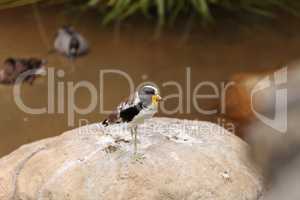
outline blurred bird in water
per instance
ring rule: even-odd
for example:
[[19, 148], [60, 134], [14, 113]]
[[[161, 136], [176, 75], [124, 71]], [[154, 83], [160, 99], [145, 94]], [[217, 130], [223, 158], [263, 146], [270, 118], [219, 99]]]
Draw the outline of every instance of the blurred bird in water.
[[[299, 121], [300, 111], [300, 95], [299, 91], [300, 79], [300, 62], [292, 62], [286, 66], [275, 71], [271, 74], [267, 74], [267, 78], [262, 78], [260, 83], [256, 83], [255, 87], [259, 86], [261, 90], [257, 93], [255, 98], [256, 104], [254, 108], [259, 108], [255, 111], [269, 120], [260, 120], [263, 118], [258, 118], [247, 125], [245, 137], [246, 141], [250, 144], [252, 156], [258, 165], [263, 171], [267, 191], [260, 200], [281, 200], [283, 199], [296, 200], [300, 199], [300, 192], [299, 188], [300, 182], [300, 175], [299, 171], [300, 165], [300, 125]], [[270, 87], [260, 87], [264, 84]]]
[[159, 95], [158, 89], [150, 85], [146, 85], [137, 91], [127, 100], [121, 103], [114, 112], [113, 112], [101, 123], [105, 126], [108, 126], [112, 124], [121, 123], [128, 123], [128, 126], [131, 131], [131, 134], [134, 141], [134, 154], [136, 159], [138, 159], [137, 154], [137, 125], [144, 123], [145, 120], [152, 118], [154, 114], [158, 112], [158, 103], [163, 99]]
[[58, 52], [67, 56], [72, 59], [73, 59], [88, 52], [88, 44], [86, 40], [81, 34], [74, 30], [74, 28], [70, 26], [63, 26], [58, 30], [54, 43], [54, 49]]
[[18, 78], [18, 77], [24, 73], [29, 72], [23, 80], [32, 84], [36, 77], [41, 74], [45, 73], [45, 65], [47, 61], [35, 58], [30, 58], [26, 59], [22, 58], [7, 58], [4, 62], [3, 67], [0, 71], [0, 83], [5, 84], [14, 84]]

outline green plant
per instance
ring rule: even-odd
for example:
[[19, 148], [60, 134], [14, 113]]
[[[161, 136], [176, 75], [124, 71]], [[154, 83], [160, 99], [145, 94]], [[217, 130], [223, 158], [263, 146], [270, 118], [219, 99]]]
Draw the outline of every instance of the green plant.
[[22, 6], [25, 5], [39, 2], [40, 1], [42, 0], [1, 0], [0, 2], [0, 6], [2, 9], [12, 7]]
[[[233, 13], [236, 12], [246, 12], [258, 15], [268, 16], [269, 17], [273, 16], [275, 12], [284, 11], [298, 16], [300, 9], [300, 2], [297, 0], [64, 0], [73, 5], [86, 9], [92, 8], [98, 10], [103, 16], [103, 24], [107, 24], [113, 21], [117, 21], [125, 19], [133, 15], [141, 14], [145, 16], [146, 18], [153, 17], [157, 18], [160, 25], [164, 25], [168, 21], [173, 21], [180, 15], [188, 15], [192, 14], [199, 17], [202, 21], [207, 22], [211, 21], [215, 18], [214, 13], [214, 8], [219, 8]], [[0, 8], [13, 7], [42, 1], [45, 2], [49, 2], [49, 0], [5, 0], [0, 1]], [[63, 1], [61, 0], [50, 0], [51, 1]]]
[[233, 12], [247, 12], [259, 15], [269, 16], [273, 16], [274, 11], [283, 10], [293, 14], [298, 14], [299, 8], [299, 2], [291, 0], [89, 0], [87, 4], [91, 7], [101, 7], [105, 15], [103, 22], [105, 24], [115, 20], [121, 20], [135, 14], [142, 13], [145, 17], [154, 16], [158, 18], [159, 24], [163, 25], [168, 20], [174, 21], [175, 18], [181, 14], [189, 14], [194, 13], [204, 21], [211, 21], [214, 17], [212, 13], [212, 8], [219, 8]]

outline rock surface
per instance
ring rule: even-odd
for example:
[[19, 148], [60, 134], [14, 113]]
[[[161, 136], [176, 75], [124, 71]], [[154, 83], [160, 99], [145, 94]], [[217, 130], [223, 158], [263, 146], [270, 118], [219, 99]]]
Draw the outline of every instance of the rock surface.
[[65, 199], [78, 200], [116, 200], [120, 199], [133, 200], [184, 200], [210, 200], [257, 200], [262, 194], [262, 177], [259, 171], [252, 163], [248, 156], [248, 145], [238, 138], [217, 125], [207, 122], [192, 121], [164, 118], [154, 118], [138, 128], [139, 138], [138, 151], [143, 154], [144, 158], [137, 161], [133, 160], [131, 136], [126, 128], [126, 124], [113, 126], [105, 128], [98, 124], [90, 125], [66, 132], [60, 136], [25, 145], [0, 160], [0, 200], [18, 199], [27, 200], [61, 200]]

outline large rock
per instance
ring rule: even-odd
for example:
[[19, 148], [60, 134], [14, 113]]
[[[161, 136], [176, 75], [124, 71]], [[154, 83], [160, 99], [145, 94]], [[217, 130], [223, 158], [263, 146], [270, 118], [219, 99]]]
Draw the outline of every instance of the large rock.
[[138, 128], [139, 140], [138, 151], [144, 154], [145, 158], [135, 162], [132, 157], [133, 153], [130, 133], [126, 129], [126, 125], [115, 125], [105, 129], [100, 125], [96, 124], [69, 131], [60, 136], [25, 145], [0, 160], [0, 199], [44, 200], [49, 199], [58, 200], [62, 199], [81, 200], [115, 200], [119, 199], [134, 200], [158, 199], [167, 200], [186, 200], [210, 200], [257, 200], [262, 194], [262, 180], [259, 172], [248, 157], [248, 145], [238, 138], [217, 125], [207, 122], [192, 121], [164, 118], [154, 118]]

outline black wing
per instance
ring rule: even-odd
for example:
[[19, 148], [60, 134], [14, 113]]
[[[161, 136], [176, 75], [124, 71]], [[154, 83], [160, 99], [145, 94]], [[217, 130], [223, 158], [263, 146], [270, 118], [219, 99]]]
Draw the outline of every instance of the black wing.
[[139, 113], [142, 108], [142, 103], [140, 103], [138, 104], [125, 109], [120, 112], [120, 117], [124, 122], [128, 122], [132, 121], [132, 120], [135, 116], [139, 114]]

